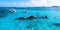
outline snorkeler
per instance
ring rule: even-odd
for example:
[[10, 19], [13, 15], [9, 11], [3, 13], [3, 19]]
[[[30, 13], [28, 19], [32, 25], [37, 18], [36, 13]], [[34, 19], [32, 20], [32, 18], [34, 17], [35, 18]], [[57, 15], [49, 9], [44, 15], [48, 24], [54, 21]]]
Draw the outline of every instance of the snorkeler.
[[28, 17], [19, 17], [14, 19], [17, 20], [24, 20], [29, 19], [30, 20], [39, 18], [40, 20], [40, 18], [47, 19], [49, 18], [47, 16], [43, 17], [38, 17], [34, 16], [30, 16]]
[[15, 12], [17, 11], [13, 10], [13, 8], [9, 9], [10, 8], [0, 8], [0, 18], [8, 16], [8, 14], [12, 14], [10, 13]]
[[12, 13], [15, 12], [16, 12], [16, 10], [12, 8], [8, 11]]

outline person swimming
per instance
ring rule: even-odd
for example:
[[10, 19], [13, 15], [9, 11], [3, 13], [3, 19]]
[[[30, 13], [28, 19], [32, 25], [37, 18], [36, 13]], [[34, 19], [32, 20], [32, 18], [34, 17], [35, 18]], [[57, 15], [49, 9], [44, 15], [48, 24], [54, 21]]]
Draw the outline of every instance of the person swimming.
[[16, 12], [16, 10], [12, 8], [8, 11], [12, 13]]
[[15, 11], [8, 8], [0, 8], [0, 18], [8, 16], [8, 14], [11, 14], [12, 12], [16, 12]]
[[40, 20], [40, 18], [47, 19], [48, 17], [47, 16], [43, 17], [38, 17], [34, 16], [31, 16], [27, 17], [19, 17], [14, 19], [17, 20], [24, 20], [28, 19], [31, 20], [39, 18]]

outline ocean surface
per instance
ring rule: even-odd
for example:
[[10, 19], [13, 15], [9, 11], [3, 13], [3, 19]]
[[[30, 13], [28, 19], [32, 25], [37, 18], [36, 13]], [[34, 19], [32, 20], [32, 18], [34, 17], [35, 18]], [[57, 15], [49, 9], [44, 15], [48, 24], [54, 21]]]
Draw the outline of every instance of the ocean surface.
[[[60, 7], [0, 7], [0, 9], [3, 9], [2, 11], [5, 9], [3, 8], [8, 8], [8, 10], [12, 8], [17, 12], [11, 13], [10, 13], [5, 10], [5, 11], [9, 14], [5, 16], [5, 15], [7, 13], [4, 12], [3, 13], [6, 13], [5, 14], [4, 14], [3, 15], [1, 11], [0, 12], [1, 15], [0, 16], [2, 15], [4, 16], [2, 17], [0, 17], [0, 24], [0, 30], [60, 30]], [[24, 20], [14, 20], [19, 17], [23, 17], [36, 16], [37, 15], [39, 17], [43, 16], [47, 16], [48, 18], [49, 19], [39, 18], [31, 20], [28, 19]], [[59, 23], [57, 25], [53, 23]], [[28, 12], [23, 11], [26, 10]]]

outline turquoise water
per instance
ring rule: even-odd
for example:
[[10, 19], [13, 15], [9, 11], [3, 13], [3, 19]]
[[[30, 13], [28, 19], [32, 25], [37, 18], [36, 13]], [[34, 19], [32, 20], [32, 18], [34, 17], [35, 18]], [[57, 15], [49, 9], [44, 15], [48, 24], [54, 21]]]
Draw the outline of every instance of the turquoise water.
[[[60, 27], [54, 26], [53, 23], [60, 23], [60, 8], [59, 10], [60, 7], [56, 8], [58, 7], [49, 7], [51, 8], [45, 7], [40, 7], [36, 8], [38, 7], [33, 8], [29, 7], [31, 8], [15, 8], [13, 9], [17, 11], [15, 12], [10, 14], [5, 17], [0, 18], [0, 30], [60, 30]], [[22, 16], [26, 17], [31, 16], [31, 15], [36, 16], [36, 15], [37, 11], [38, 13], [39, 18], [41, 16], [48, 16], [48, 19], [42, 19], [44, 18], [40, 19], [29, 20], [25, 19], [27, 20], [13, 20], [18, 17], [24, 17]], [[24, 10], [27, 10], [27, 13], [24, 13]], [[27, 28], [28, 25], [29, 28]], [[1, 8], [1, 7], [0, 6], [0, 8]], [[6, 8], [6, 7], [5, 6], [5, 8]]]

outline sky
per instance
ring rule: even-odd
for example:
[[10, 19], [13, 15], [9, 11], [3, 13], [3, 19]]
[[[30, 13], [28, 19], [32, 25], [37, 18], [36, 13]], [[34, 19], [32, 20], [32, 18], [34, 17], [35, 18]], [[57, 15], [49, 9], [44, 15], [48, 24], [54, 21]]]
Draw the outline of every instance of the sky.
[[49, 7], [54, 6], [60, 6], [60, 0], [0, 0], [0, 7], [40, 7], [45, 6]]

